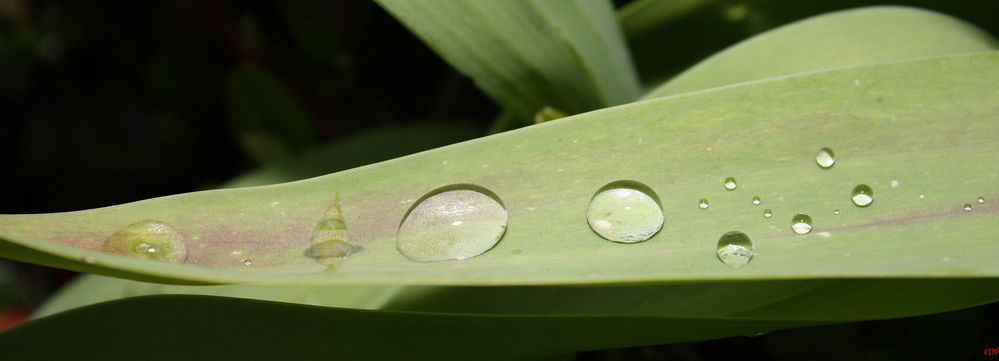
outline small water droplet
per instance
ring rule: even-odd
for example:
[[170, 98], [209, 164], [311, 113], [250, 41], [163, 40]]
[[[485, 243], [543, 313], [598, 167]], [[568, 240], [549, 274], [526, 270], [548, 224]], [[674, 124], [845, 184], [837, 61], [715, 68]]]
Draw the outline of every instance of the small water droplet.
[[834, 215], [838, 215], [840, 214], [840, 210], [838, 209], [834, 209], [833, 212]]
[[805, 214], [798, 214], [793, 217], [791, 227], [794, 232], [800, 235], [806, 234], [812, 231], [812, 218]]
[[319, 263], [331, 266], [355, 252], [362, 250], [364, 248], [352, 244], [348, 241], [347, 234], [347, 226], [344, 220], [340, 203], [339, 195], [334, 193], [332, 202], [313, 230], [309, 255], [315, 259]]
[[568, 116], [565, 112], [550, 106], [544, 106], [538, 110], [535, 114], [534, 119], [534, 123], [538, 124], [549, 121], [566, 117]]
[[643, 184], [632, 181], [617, 181], [600, 188], [590, 201], [587, 219], [592, 230], [605, 239], [615, 242], [626, 243], [634, 243], [648, 240], [660, 230], [664, 222], [664, 217], [659, 198], [650, 188]]
[[874, 196], [874, 192], [870, 187], [865, 184], [860, 184], [853, 189], [851, 198], [854, 204], [860, 207], [864, 207], [869, 206], [873, 202]]
[[251, 266], [253, 264], [252, 260], [248, 259], [246, 259], [242, 261], [245, 266]]
[[107, 252], [130, 256], [143, 259], [171, 262], [183, 262], [187, 255], [187, 249], [182, 236], [170, 226], [162, 222], [147, 220], [132, 224], [120, 230], [104, 241], [102, 249]]
[[765, 209], [767, 210], [764, 210], [763, 214], [765, 218], [771, 218], [772, 216], [773, 215], [771, 210], [769, 209]]
[[971, 212], [972, 210], [972, 205], [970, 203], [966, 203], [963, 207], [963, 210], [967, 212]]
[[891, 188], [895, 188], [899, 185], [899, 181], [895, 180], [891, 180], [890, 182], [890, 186]]
[[717, 244], [717, 255], [720, 260], [727, 265], [734, 268], [738, 268], [748, 264], [754, 254], [754, 245], [748, 236], [742, 232], [736, 231], [731, 231], [722, 235]]
[[703, 198], [701, 199], [700, 199], [698, 203], [698, 207], [703, 210], [709, 208], [709, 203], [707, 199]]
[[[507, 227], [508, 213], [498, 196], [483, 187], [466, 184], [458, 184], [439, 188], [425, 195], [410, 208], [399, 227], [396, 239], [397, 249], [411, 261], [428, 262], [465, 259], [477, 256], [493, 248], [503, 236]], [[456, 221], [461, 221], [460, 226], [452, 226]]]
[[984, 197], [979, 197], [977, 200], [978, 203], [980, 204], [984, 204], [985, 202], [985, 201]]
[[735, 178], [733, 177], [729, 177], [725, 179], [724, 184], [724, 188], [730, 191], [735, 190], [737, 187], [737, 183]]
[[831, 148], [825, 147], [819, 150], [815, 158], [816, 161], [820, 168], [824, 169], [828, 169], [834, 166], [835, 160], [835, 153]]
[[97, 260], [93, 257], [91, 256], [87, 256], [83, 258], [83, 261], [88, 264], [94, 264], [96, 261]]
[[760, 205], [762, 202], [760, 197], [758, 196], [754, 196], [752, 199], [752, 204], [755, 205]]

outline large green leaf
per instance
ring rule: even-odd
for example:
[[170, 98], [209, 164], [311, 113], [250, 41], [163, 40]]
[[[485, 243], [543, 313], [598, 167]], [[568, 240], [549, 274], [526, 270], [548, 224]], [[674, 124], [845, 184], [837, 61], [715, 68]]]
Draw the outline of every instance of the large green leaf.
[[[997, 277], [999, 269], [992, 260], [996, 201], [974, 202], [979, 195], [988, 200], [997, 198], [996, 171], [989, 157], [999, 145], [991, 139], [999, 130], [995, 121], [999, 54], [989, 53], [838, 70], [769, 80], [646, 101], [575, 116], [319, 178], [273, 186], [193, 193], [81, 212], [0, 217], [2, 254], [17, 259], [103, 274], [161, 281], [203, 283], [439, 284], [494, 285], [643, 283], [834, 278]], [[481, 256], [461, 261], [426, 263], [410, 262], [395, 249], [396, 228], [414, 200], [433, 189], [455, 183], [471, 183], [490, 189], [504, 201], [509, 212], [509, 230], [496, 247]], [[585, 212], [589, 199], [600, 186], [621, 178], [647, 183], [663, 200], [667, 223], [655, 238], [639, 244], [615, 244], [601, 239], [586, 226]], [[120, 257], [96, 251], [105, 238], [122, 227], [145, 218], [168, 222], [189, 239], [187, 265]], [[335, 198], [338, 193], [349, 240], [365, 248], [331, 271], [308, 256], [310, 233]], [[756, 243], [758, 254], [749, 266], [733, 271], [716, 260], [715, 243], [728, 230], [745, 231]], [[850, 204], [850, 190], [858, 183], [873, 185], [878, 199], [867, 209]], [[813, 157], [820, 146], [833, 147], [841, 158], [833, 170], [818, 169]], [[815, 231], [802, 237], [789, 230], [792, 215], [807, 212], [815, 221]], [[738, 177], [740, 187], [726, 192], [720, 184], [726, 176]], [[697, 200], [710, 198], [710, 210], [697, 209]], [[748, 202], [753, 195], [763, 196], [763, 207]], [[763, 218], [761, 208], [773, 209], [773, 219]], [[967, 202], [975, 203], [973, 212], [961, 210]]]
[[41, 319], [0, 334], [0, 354], [4, 359], [63, 360], [85, 356], [105, 360], [228, 360], [326, 360], [330, 359], [363, 360], [405, 359], [410, 360], [493, 360], [521, 360], [585, 350], [720, 337], [727, 335], [758, 333], [761, 327], [768, 330], [804, 325], [809, 323], [786, 321], [761, 322], [756, 321], [654, 317], [623, 317], [540, 315], [510, 315], [506, 316], [353, 310], [201, 296], [158, 296], [134, 298], [91, 306]]
[[876, 7], [844, 11], [811, 18], [776, 29], [742, 42], [707, 59], [651, 91], [645, 98], [659, 97], [732, 84], [798, 73], [845, 67], [923, 58], [952, 54], [979, 52], [996, 48], [997, 43], [991, 36], [964, 22], [938, 13], [903, 7]]
[[632, 101], [639, 96], [638, 80], [618, 25], [614, 10], [606, 0], [575, 1], [475, 1], [379, 0], [381, 5], [457, 69], [474, 80], [480, 89], [513, 113], [523, 122], [528, 122], [542, 106], [551, 106], [570, 113], [578, 113]]

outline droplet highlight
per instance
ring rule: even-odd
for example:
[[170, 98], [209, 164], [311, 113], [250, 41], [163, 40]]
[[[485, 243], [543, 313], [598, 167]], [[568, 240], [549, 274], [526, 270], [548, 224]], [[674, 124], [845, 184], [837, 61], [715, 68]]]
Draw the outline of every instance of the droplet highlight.
[[963, 210], [966, 212], [971, 212], [972, 210], [972, 205], [970, 203], [966, 203], [963, 207]]
[[187, 249], [183, 237], [169, 225], [158, 221], [150, 220], [145, 220], [130, 225], [120, 230], [105, 240], [102, 246], [103, 251], [143, 259], [177, 263], [183, 262], [187, 255]]
[[824, 169], [828, 169], [832, 167], [835, 163], [835, 153], [831, 148], [825, 147], [819, 150], [815, 158], [816, 162], [820, 168]]
[[754, 245], [748, 236], [742, 232], [736, 231], [731, 231], [722, 235], [717, 244], [717, 256], [723, 263], [733, 268], [739, 268], [749, 263], [754, 254]]
[[493, 248], [503, 236], [507, 227], [508, 213], [498, 196], [483, 187], [466, 184], [457, 184], [440, 188], [429, 193], [416, 202], [407, 213], [398, 230], [396, 240], [397, 249], [410, 260], [421, 262], [429, 262], [468, 259], [479, 255]]
[[797, 234], [802, 235], [811, 232], [812, 228], [812, 218], [805, 214], [796, 214], [792, 219], [792, 223], [791, 227], [793, 231]]
[[635, 243], [647, 240], [657, 233], [661, 228], [664, 222], [664, 216], [660, 200], [654, 191], [645, 185], [634, 181], [617, 181], [601, 187], [591, 199], [587, 213], [587, 220], [592, 230], [606, 240], [622, 243]]
[[737, 183], [735, 178], [733, 177], [730, 177], [726, 178], [723, 185], [726, 190], [732, 191], [736, 189], [737, 187]]
[[698, 208], [704, 210], [708, 209], [710, 205], [708, 200], [704, 198], [703, 198], [698, 201]]
[[838, 209], [834, 209], [833, 212], [834, 215], [838, 215], [840, 214], [840, 210]]
[[978, 203], [980, 204], [984, 204], [985, 202], [985, 201], [984, 197], [979, 197], [977, 200]]
[[762, 202], [760, 197], [758, 196], [754, 196], [751, 201], [752, 204], [755, 205], [760, 205]]
[[770, 209], [766, 209], [765, 211], [764, 209], [763, 216], [766, 218], [771, 218], [773, 215], [772, 211]]
[[874, 192], [868, 185], [864, 184], [860, 184], [853, 189], [851, 199], [856, 206], [861, 207], [867, 207], [873, 202], [874, 198]]

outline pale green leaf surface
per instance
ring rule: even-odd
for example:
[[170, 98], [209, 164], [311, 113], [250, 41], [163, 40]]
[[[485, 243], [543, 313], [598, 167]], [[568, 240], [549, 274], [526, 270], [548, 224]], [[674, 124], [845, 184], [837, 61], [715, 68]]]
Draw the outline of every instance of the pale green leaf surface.
[[[528, 285], [566, 284], [652, 283], [833, 278], [993, 278], [999, 274], [991, 255], [999, 245], [994, 236], [998, 201], [977, 205], [973, 213], [960, 208], [980, 195], [990, 200], [999, 197], [996, 166], [990, 159], [996, 148], [999, 67], [999, 54], [984, 53], [840, 70], [749, 83], [610, 108], [305, 181], [272, 186], [191, 193], [83, 212], [0, 217], [4, 256], [79, 270], [150, 280], [203, 283]], [[412, 263], [395, 250], [395, 230], [411, 202], [432, 189], [455, 183], [478, 184], [500, 195], [509, 210], [509, 231], [494, 249], [473, 259], [433, 263]], [[616, 245], [601, 239], [587, 227], [584, 214], [590, 196], [605, 183], [629, 178], [650, 185], [664, 202], [666, 221], [662, 231], [648, 242]], [[105, 238], [119, 228], [141, 219], [157, 219], [171, 224], [190, 238], [188, 264], [180, 265], [137, 260], [93, 251]], [[349, 238], [365, 246], [331, 273], [307, 256], [309, 233], [330, 203], [334, 192], [339, 193]], [[757, 257], [744, 268], [732, 270], [715, 259], [715, 244], [722, 232], [737, 228], [756, 241]], [[859, 182], [873, 186], [877, 195], [873, 205], [863, 210], [850, 205], [849, 190]], [[815, 219], [815, 230], [807, 236], [793, 235], [788, 227], [794, 213], [808, 213]], [[813, 159], [819, 146], [833, 147], [840, 158], [833, 170], [820, 170]], [[740, 189], [729, 193], [720, 186], [726, 176], [737, 176]], [[695, 207], [702, 196], [713, 200], [707, 212]], [[756, 208], [748, 202], [753, 195], [763, 196], [764, 204]], [[774, 209], [773, 219], [762, 218], [762, 208]], [[242, 265], [245, 258], [254, 259], [252, 268]]]
[[905, 7], [872, 7], [836, 12], [807, 19], [775, 29], [739, 43], [705, 60], [648, 93], [644, 98], [651, 98], [677, 94], [719, 86], [819, 70], [916, 59], [937, 56], [985, 51], [995, 49], [997, 44], [994, 38], [969, 24], [940, 13]]
[[513, 112], [524, 122], [528, 122], [537, 110], [545, 106], [551, 106], [574, 114], [632, 101], [640, 95], [637, 77], [618, 25], [615, 13], [609, 2], [601, 0], [559, 1], [472, 1], [380, 0], [379, 3], [459, 71], [473, 79], [479, 88], [501, 105]]

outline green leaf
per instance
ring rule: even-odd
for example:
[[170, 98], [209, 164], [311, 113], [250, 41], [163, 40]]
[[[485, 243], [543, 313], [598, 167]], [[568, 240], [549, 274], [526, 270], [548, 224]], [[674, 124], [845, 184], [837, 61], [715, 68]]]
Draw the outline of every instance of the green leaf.
[[459, 71], [473, 79], [480, 89], [505, 108], [511, 111], [526, 125], [537, 111], [546, 105], [574, 114], [632, 101], [640, 95], [637, 77], [618, 25], [614, 10], [607, 1], [475, 1], [379, 0], [381, 5]]
[[[856, 278], [991, 278], [999, 276], [999, 268], [992, 258], [998, 201], [974, 202], [981, 195], [987, 200], [999, 199], [993, 161], [999, 124], [993, 121], [999, 98], [994, 86], [999, 79], [999, 53], [991, 52], [790, 76], [656, 99], [588, 113], [309, 180], [271, 186], [200, 192], [81, 212], [0, 216], [0, 254], [16, 259], [84, 271], [149, 280], [198, 283], [500, 285], [659, 283]], [[396, 250], [395, 231], [414, 200], [437, 188], [465, 182], [489, 189], [501, 198], [509, 213], [508, 232], [494, 249], [469, 260], [429, 263], [410, 262]], [[590, 197], [603, 185], [624, 178], [648, 184], [662, 200], [667, 221], [658, 235], [641, 244], [617, 244], [603, 240], [587, 227], [585, 216]], [[173, 264], [105, 254], [98, 251], [104, 239], [126, 226], [148, 218], [167, 223], [187, 238], [187, 264]], [[333, 207], [334, 198], [340, 200], [346, 240], [364, 248], [331, 269], [309, 257], [311, 231]], [[715, 257], [715, 246], [722, 232], [741, 230], [755, 241], [758, 254], [749, 265], [734, 271]], [[850, 189], [863, 182], [875, 188], [876, 200], [869, 208], [855, 208], [850, 201]], [[802, 237], [788, 229], [795, 213], [811, 214], [816, 230]], [[835, 149], [839, 159], [833, 170], [822, 170], [815, 163], [815, 154], [822, 145]], [[737, 191], [725, 191], [721, 181], [730, 175], [740, 179]], [[711, 198], [711, 209], [704, 211], [695, 206], [700, 198]], [[752, 206], [749, 201], [754, 194], [763, 197], [763, 206]], [[763, 218], [761, 208], [773, 209], [774, 218]], [[968, 202], [975, 203], [973, 213], [961, 209]]]
[[[404, 353], [408, 359], [439, 359], [441, 350], [448, 349], [453, 359], [497, 358], [511, 359], [603, 348], [669, 343], [754, 334], [787, 328], [850, 321], [908, 316], [982, 304], [999, 298], [999, 281], [992, 279], [965, 279], [813, 280], [605, 287], [384, 287], [366, 286], [281, 287], [244, 286], [170, 286], [91, 276], [72, 283], [35, 315], [42, 318], [0, 335], [0, 355], [16, 360], [19, 350], [33, 350], [33, 359], [57, 359], [62, 351], [25, 346], [42, 342], [93, 346], [102, 359], [126, 359], [139, 350], [113, 345], [143, 343], [121, 340], [113, 330], [127, 329], [143, 338], [170, 339], [184, 333], [186, 346], [157, 356], [188, 359], [260, 358], [261, 349], [293, 359], [313, 359], [318, 351], [327, 358], [384, 359]], [[239, 335], [236, 342], [253, 342], [257, 347], [231, 347], [212, 335]], [[115, 340], [83, 335], [77, 331], [87, 323], [87, 335], [116, 334]], [[318, 348], [315, 338], [333, 341], [336, 347]], [[121, 297], [133, 298], [89, 307], [77, 307]], [[181, 296], [136, 297], [151, 294], [189, 295]], [[235, 298], [218, 299], [205, 296], [222, 295]], [[463, 347], [479, 347], [474, 352]]]
[[807, 19], [765, 33], [740, 43], [715, 55], [684, 72], [647, 94], [644, 98], [652, 98], [791, 74], [837, 68], [991, 50], [996, 48], [997, 43], [992, 37], [971, 25], [939, 13], [904, 7], [877, 7], [843, 11]]
[[325, 359], [370, 360], [402, 359], [413, 360], [439, 360], [443, 355], [452, 360], [524, 360], [582, 350], [703, 339], [758, 332], [760, 327], [778, 329], [807, 323], [788, 321], [763, 322], [757, 321], [667, 318], [633, 316], [628, 317], [511, 315], [506, 316], [373, 311], [319, 307], [202, 296], [158, 296], [135, 298], [91, 306], [37, 320], [0, 334], [0, 354], [4, 359], [65, 360], [85, 355], [103, 360], [133, 360], [137, 357], [152, 360], [217, 360], [238, 359], [261, 360], [318, 360]]

